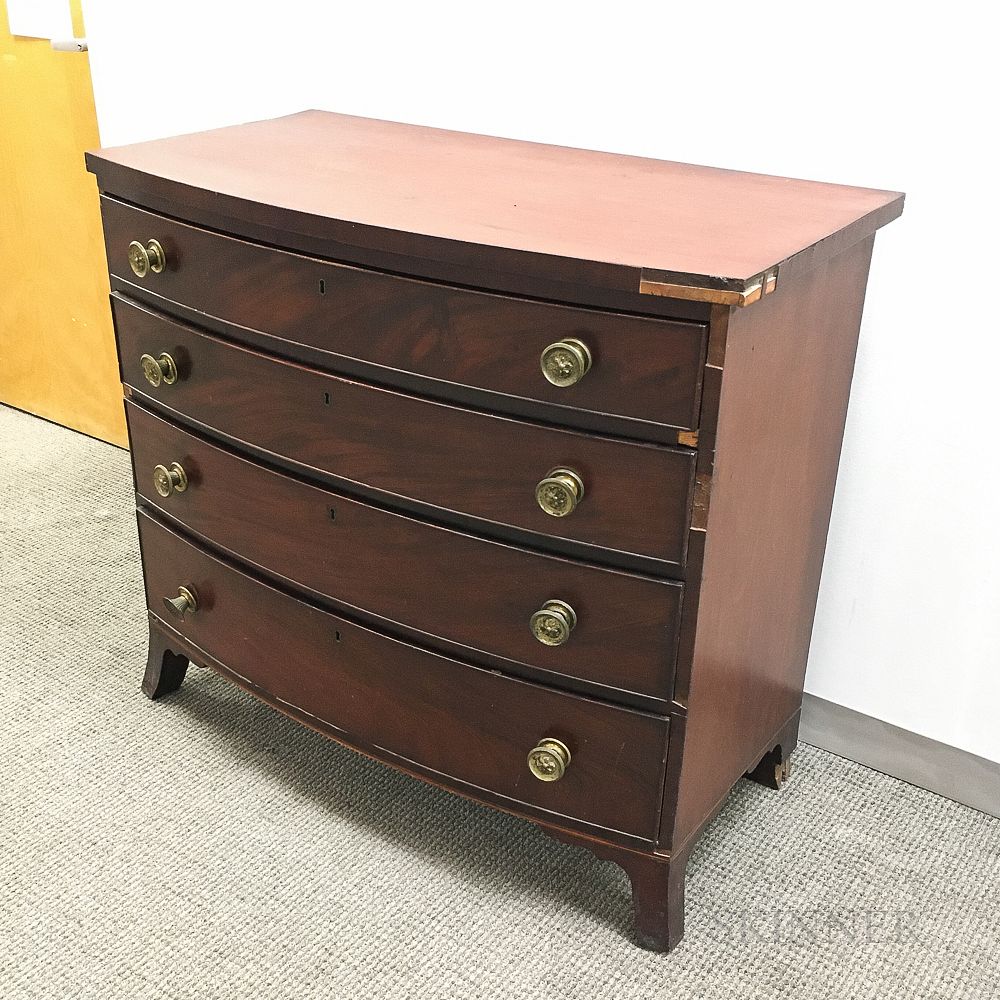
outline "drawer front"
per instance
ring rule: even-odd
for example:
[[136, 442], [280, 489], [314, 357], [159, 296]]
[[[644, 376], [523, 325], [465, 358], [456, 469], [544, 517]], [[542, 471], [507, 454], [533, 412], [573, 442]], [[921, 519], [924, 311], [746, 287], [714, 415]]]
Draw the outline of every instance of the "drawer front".
[[[476, 668], [379, 634], [287, 596], [207, 554], [142, 513], [139, 520], [149, 609], [230, 671], [249, 681], [272, 699], [314, 716], [362, 749], [384, 750], [472, 793], [483, 788], [518, 805], [652, 840], [661, 796], [667, 732], [667, 719], [619, 708]], [[528, 752], [546, 736], [561, 740], [573, 757], [561, 780], [546, 782], [534, 778], [526, 764]], [[164, 597], [176, 597], [179, 585], [189, 588], [197, 597], [198, 609], [180, 621], [165, 612]]]
[[[103, 214], [109, 266], [115, 276], [207, 315], [331, 354], [330, 366], [337, 367], [337, 358], [349, 358], [386, 369], [372, 374], [377, 381], [392, 382], [394, 372], [410, 373], [444, 383], [431, 393], [446, 394], [449, 383], [549, 403], [565, 411], [555, 419], [572, 424], [572, 410], [613, 414], [681, 428], [697, 427], [706, 326], [602, 312], [516, 299], [429, 283], [337, 264], [257, 245], [187, 225], [103, 198]], [[568, 337], [584, 342], [591, 354], [591, 369], [575, 384], [557, 388], [542, 375], [540, 360], [543, 349]], [[164, 248], [167, 266], [140, 279], [133, 274], [126, 255], [130, 241], [156, 238]]]
[[[266, 571], [333, 600], [403, 626], [536, 669], [666, 701], [671, 693], [682, 585], [600, 568], [484, 540], [377, 508], [269, 469], [207, 442], [130, 403], [126, 405], [136, 483], [142, 498], [211, 542]], [[530, 618], [552, 599], [569, 604], [577, 623], [559, 645], [542, 644], [531, 632]], [[170, 469], [175, 462], [181, 468], [183, 491], [161, 483], [165, 498], [154, 485], [154, 468]]]
[[[113, 302], [124, 382], [161, 405], [261, 451], [371, 489], [486, 522], [680, 565], [683, 559], [693, 477], [693, 454], [684, 450], [608, 439], [480, 413], [340, 378], [231, 344], [117, 299]], [[546, 515], [536, 500], [536, 485], [558, 466], [577, 473], [585, 491], [575, 511], [565, 516]], [[177, 380], [152, 387], [144, 378], [140, 359], [144, 354], [157, 358], [165, 352], [175, 361]]]

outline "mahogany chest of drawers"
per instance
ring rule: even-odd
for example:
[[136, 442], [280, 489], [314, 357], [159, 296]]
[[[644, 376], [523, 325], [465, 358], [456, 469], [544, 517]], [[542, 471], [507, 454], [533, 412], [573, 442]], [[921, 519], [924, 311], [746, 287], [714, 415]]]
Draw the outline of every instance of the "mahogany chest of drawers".
[[212, 668], [305, 725], [418, 777], [526, 818], [623, 866], [632, 881], [638, 942], [665, 951], [682, 936], [684, 867], [694, 842], [744, 773], [780, 787], [795, 745], [804, 674], [874, 233], [903, 210], [901, 195], [310, 113], [88, 154], [99, 184], [133, 464], [150, 633], [144, 692], [153, 699], [177, 689], [189, 661]]

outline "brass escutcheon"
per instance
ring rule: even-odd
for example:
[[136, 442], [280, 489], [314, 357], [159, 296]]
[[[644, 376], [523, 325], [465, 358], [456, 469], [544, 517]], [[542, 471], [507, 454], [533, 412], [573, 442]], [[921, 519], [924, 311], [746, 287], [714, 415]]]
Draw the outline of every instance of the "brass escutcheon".
[[168, 467], [161, 464], [154, 467], [153, 474], [154, 487], [161, 497], [167, 498], [174, 492], [184, 492], [188, 485], [188, 479], [184, 469], [179, 463], [175, 462]]
[[571, 514], [584, 496], [584, 484], [579, 475], [571, 469], [558, 467], [550, 470], [547, 474], [537, 485], [535, 491], [536, 500], [543, 511], [552, 517], [562, 517]]
[[165, 254], [161, 245], [156, 239], [149, 239], [145, 245], [138, 241], [131, 241], [128, 247], [128, 261], [131, 269], [138, 278], [144, 278], [149, 272], [158, 273], [163, 272], [165, 265]]
[[529, 753], [527, 760], [530, 771], [537, 779], [547, 782], [557, 781], [562, 778], [571, 761], [571, 754], [569, 749], [562, 741], [547, 736], [539, 742]]
[[574, 338], [567, 338], [561, 341], [548, 345], [541, 354], [540, 365], [544, 377], [552, 384], [560, 388], [572, 386], [580, 381], [590, 369], [592, 362], [591, 352], [583, 342]]
[[549, 646], [559, 646], [566, 642], [577, 622], [577, 617], [573, 608], [565, 602], [558, 600], [549, 600], [530, 617], [530, 630], [538, 641]]
[[163, 602], [168, 611], [177, 618], [184, 619], [186, 613], [194, 614], [198, 608], [198, 602], [197, 595], [193, 587], [182, 586], [178, 587], [178, 596], [174, 598], [163, 597]]
[[155, 388], [163, 384], [171, 385], [177, 381], [178, 375], [177, 367], [173, 358], [168, 353], [162, 353], [158, 359], [149, 354], [143, 354], [140, 359], [143, 374], [147, 382]]

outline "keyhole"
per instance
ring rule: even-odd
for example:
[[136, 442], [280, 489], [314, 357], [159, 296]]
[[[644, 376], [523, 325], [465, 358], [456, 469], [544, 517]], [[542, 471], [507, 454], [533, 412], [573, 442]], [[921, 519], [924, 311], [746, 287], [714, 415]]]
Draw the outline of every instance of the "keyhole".
[[319, 293], [325, 296], [326, 290], [325, 279], [319, 279]]
[[332, 508], [329, 508], [329, 515], [331, 520], [335, 520], [336, 516], [336, 513], [335, 508], [330, 507]]
[[324, 399], [325, 405], [330, 405], [331, 401], [329, 392], [324, 392]]
[[335, 640], [338, 642], [342, 641], [341, 640], [341, 633], [338, 629], [335, 632]]

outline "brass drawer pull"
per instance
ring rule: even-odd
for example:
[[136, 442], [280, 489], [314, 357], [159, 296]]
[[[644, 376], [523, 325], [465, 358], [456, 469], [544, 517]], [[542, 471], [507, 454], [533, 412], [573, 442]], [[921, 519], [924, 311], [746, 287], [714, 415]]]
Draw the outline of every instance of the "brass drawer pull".
[[592, 362], [591, 352], [583, 342], [574, 338], [565, 338], [564, 340], [548, 345], [542, 352], [540, 360], [541, 370], [545, 378], [552, 384], [560, 388], [572, 386], [580, 381], [590, 369]]
[[193, 587], [182, 586], [178, 587], [178, 596], [174, 598], [163, 597], [164, 605], [171, 614], [180, 619], [184, 619], [186, 613], [194, 614], [198, 608], [198, 602], [197, 595]]
[[188, 479], [184, 469], [179, 463], [175, 462], [168, 467], [161, 464], [154, 467], [153, 474], [154, 485], [157, 493], [162, 497], [167, 498], [174, 492], [184, 492], [188, 485]]
[[578, 473], [566, 468], [558, 467], [549, 471], [545, 477], [536, 485], [535, 496], [538, 504], [545, 513], [554, 517], [562, 517], [571, 514], [584, 496], [584, 484]]
[[571, 761], [571, 753], [567, 746], [558, 739], [548, 737], [543, 739], [530, 752], [528, 756], [528, 765], [531, 772], [537, 779], [547, 782], [557, 781], [562, 778]]
[[147, 382], [155, 388], [163, 384], [171, 385], [177, 381], [178, 375], [177, 367], [173, 358], [168, 353], [162, 353], [158, 359], [149, 354], [143, 354], [140, 359], [143, 374]]
[[128, 248], [128, 261], [131, 269], [138, 278], [143, 278], [151, 271], [155, 273], [161, 273], [164, 269], [166, 261], [165, 253], [160, 243], [156, 239], [151, 239], [144, 245], [138, 241], [132, 241]]
[[570, 605], [560, 600], [550, 600], [545, 603], [541, 609], [532, 614], [530, 621], [531, 632], [540, 643], [550, 646], [559, 646], [566, 642], [575, 626], [577, 621], [576, 613]]

